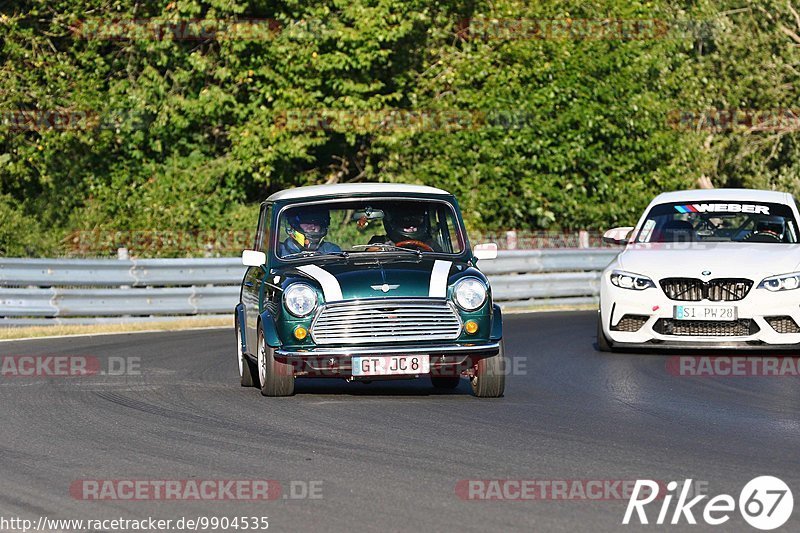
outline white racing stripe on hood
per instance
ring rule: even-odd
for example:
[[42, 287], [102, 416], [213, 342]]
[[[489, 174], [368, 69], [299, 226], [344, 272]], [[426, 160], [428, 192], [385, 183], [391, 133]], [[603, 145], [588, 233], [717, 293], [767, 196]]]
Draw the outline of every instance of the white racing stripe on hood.
[[446, 298], [447, 294], [447, 283], [449, 274], [452, 264], [450, 261], [436, 260], [432, 269], [429, 290], [429, 297]]
[[338, 301], [343, 300], [343, 296], [339, 282], [332, 274], [316, 265], [304, 265], [297, 268], [319, 282], [322, 288], [324, 297], [326, 302]]

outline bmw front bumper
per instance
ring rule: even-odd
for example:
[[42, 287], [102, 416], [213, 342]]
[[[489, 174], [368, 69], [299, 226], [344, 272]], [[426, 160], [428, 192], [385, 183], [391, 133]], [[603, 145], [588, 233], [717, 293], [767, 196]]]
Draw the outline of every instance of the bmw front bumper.
[[[677, 301], [669, 299], [660, 287], [638, 291], [616, 287], [604, 276], [601, 288], [601, 315], [603, 331], [608, 339], [617, 347], [704, 348], [763, 349], [780, 349], [795, 350], [800, 349], [800, 290], [772, 292], [754, 286], [741, 301]], [[675, 320], [675, 308], [679, 305], [712, 305], [736, 306], [736, 325], [729, 321], [707, 321], [703, 324]], [[643, 322], [637, 330], [629, 331], [637, 326], [637, 322]], [[778, 323], [789, 325], [789, 328], [779, 327]]]

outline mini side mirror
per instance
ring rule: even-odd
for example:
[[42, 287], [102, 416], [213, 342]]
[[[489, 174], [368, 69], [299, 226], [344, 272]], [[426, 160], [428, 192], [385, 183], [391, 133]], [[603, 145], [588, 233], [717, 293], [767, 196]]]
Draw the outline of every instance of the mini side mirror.
[[252, 250], [244, 250], [242, 254], [242, 265], [250, 267], [257, 267], [262, 266], [266, 264], [266, 254], [263, 252]]
[[479, 260], [487, 260], [496, 259], [498, 254], [498, 247], [496, 243], [483, 243], [475, 246], [473, 250], [474, 257]]

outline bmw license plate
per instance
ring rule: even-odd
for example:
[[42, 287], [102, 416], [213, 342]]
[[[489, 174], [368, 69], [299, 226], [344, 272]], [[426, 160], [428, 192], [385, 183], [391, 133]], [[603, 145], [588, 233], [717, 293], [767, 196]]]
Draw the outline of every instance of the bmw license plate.
[[429, 373], [430, 369], [429, 364], [429, 355], [403, 355], [381, 356], [352, 356], [352, 376], [358, 376], [413, 375]]
[[701, 320], [724, 321], [733, 321], [737, 319], [737, 308], [733, 306], [697, 305], [689, 306], [674, 306], [674, 318], [678, 320]]

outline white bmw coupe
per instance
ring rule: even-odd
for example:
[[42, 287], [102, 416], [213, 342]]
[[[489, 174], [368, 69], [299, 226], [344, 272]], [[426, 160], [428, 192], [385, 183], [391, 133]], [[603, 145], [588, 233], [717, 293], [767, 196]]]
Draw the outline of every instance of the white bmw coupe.
[[800, 240], [798, 203], [791, 195], [783, 192], [740, 189], [712, 189], [664, 193], [653, 200], [635, 227], [614, 228], [603, 235], [606, 241], [627, 246], [602, 273], [597, 341], [600, 350], [609, 351], [615, 348], [713, 348], [800, 349]]

